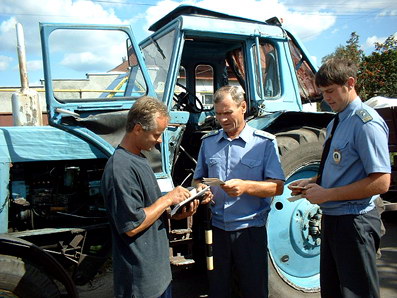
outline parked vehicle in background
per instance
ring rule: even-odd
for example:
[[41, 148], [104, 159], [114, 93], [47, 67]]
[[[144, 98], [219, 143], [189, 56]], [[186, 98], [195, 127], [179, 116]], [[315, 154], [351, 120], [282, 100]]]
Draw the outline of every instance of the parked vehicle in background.
[[[318, 169], [326, 126], [334, 114], [318, 110], [322, 97], [312, 82], [316, 69], [303, 45], [275, 18], [264, 21], [250, 20], [190, 6], [180, 6], [150, 27], [154, 33], [137, 45], [128, 26], [113, 26], [40, 23], [45, 79], [46, 99], [49, 126], [0, 127], [0, 223], [0, 286], [0, 293], [11, 293], [20, 297], [54, 297], [62, 295], [77, 296], [75, 285], [85, 284], [92, 279], [111, 254], [111, 238], [99, 186], [104, 165], [123, 135], [128, 110], [138, 97], [147, 95], [159, 98], [169, 107], [171, 121], [160, 146], [146, 154], [152, 165], [162, 191], [167, 192], [176, 185], [189, 186], [203, 135], [219, 127], [215, 120], [211, 95], [224, 84], [240, 85], [245, 89], [248, 108], [246, 118], [252, 127], [276, 134], [282, 164], [287, 178], [286, 187], [294, 180], [313, 176]], [[268, 222], [270, 290], [272, 297], [304, 297], [319, 296], [319, 266], [321, 210], [305, 200], [287, 202], [290, 192], [285, 188], [284, 195], [274, 198]], [[170, 222], [171, 263], [178, 267], [203, 263], [205, 215], [200, 207], [198, 214], [182, 223]]]

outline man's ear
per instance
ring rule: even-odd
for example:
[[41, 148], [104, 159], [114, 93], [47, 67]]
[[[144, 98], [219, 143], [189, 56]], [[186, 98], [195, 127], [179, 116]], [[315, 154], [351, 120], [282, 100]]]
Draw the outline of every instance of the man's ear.
[[133, 133], [138, 134], [136, 133], [141, 133], [143, 130], [142, 125], [139, 123], [135, 124], [135, 125], [132, 130]]
[[349, 77], [347, 81], [347, 86], [349, 89], [349, 91], [353, 89], [354, 89], [356, 81], [355, 78], [351, 77]]
[[245, 101], [244, 100], [241, 104], [243, 112], [244, 113], [246, 113], [247, 109], [247, 105]]

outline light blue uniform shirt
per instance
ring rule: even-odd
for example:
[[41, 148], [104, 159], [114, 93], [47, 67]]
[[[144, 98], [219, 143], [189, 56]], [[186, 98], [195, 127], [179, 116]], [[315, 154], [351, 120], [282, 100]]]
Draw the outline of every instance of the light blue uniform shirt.
[[[347, 185], [363, 179], [372, 173], [390, 173], [391, 170], [388, 147], [388, 128], [386, 124], [379, 114], [374, 109], [364, 104], [358, 97], [353, 101], [343, 111], [339, 113], [339, 123], [333, 137], [328, 157], [325, 163], [322, 179], [322, 186], [326, 188], [330, 188]], [[320, 205], [324, 214], [331, 215], [360, 214], [366, 213], [375, 208], [374, 202], [376, 195], [358, 200], [326, 202]], [[327, 126], [327, 138], [333, 125], [333, 121]]]
[[[218, 178], [224, 181], [232, 179], [238, 179], [259, 181], [263, 181], [267, 179], [273, 179], [284, 180], [284, 176], [279, 159], [277, 145], [274, 136], [265, 132], [252, 128], [247, 124], [238, 138], [231, 140], [223, 130], [214, 133], [204, 138], [201, 146], [196, 169], [194, 175], [194, 179], [199, 179], [205, 177], [211, 177]], [[270, 210], [271, 198], [263, 198], [251, 196], [245, 194], [238, 197], [229, 197], [219, 186], [211, 188], [214, 195], [215, 204], [212, 208], [212, 224], [217, 227], [226, 231], [233, 231], [250, 227], [257, 227], [264, 226], [266, 222], [268, 211]]]

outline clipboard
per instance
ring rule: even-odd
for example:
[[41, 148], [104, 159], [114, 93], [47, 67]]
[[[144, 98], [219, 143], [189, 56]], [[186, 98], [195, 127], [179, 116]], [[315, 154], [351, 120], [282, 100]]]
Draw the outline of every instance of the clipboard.
[[192, 196], [179, 203], [172, 208], [171, 213], [170, 212], [171, 217], [176, 214], [179, 210], [180, 208], [189, 203], [193, 200], [200, 197], [201, 196], [210, 189], [210, 186], [208, 186], [203, 189], [197, 193], [195, 188], [190, 191], [192, 194]]

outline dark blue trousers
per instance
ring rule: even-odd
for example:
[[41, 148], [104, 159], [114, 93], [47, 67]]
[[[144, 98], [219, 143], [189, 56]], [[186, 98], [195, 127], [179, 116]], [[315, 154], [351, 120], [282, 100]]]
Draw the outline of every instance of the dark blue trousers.
[[323, 215], [322, 220], [322, 236], [320, 262], [320, 276], [321, 294], [322, 298], [336, 298], [340, 297], [349, 298], [367, 298], [379, 297], [379, 280], [376, 265], [376, 252], [380, 245], [380, 235], [381, 221], [378, 211], [375, 209], [365, 214], [359, 215], [349, 215], [337, 216]]
[[214, 298], [223, 298], [231, 297], [232, 282], [233, 276], [232, 271], [236, 273], [240, 293], [242, 297], [249, 298], [261, 298], [268, 297], [268, 277], [267, 244], [267, 236], [265, 227], [256, 227], [243, 229], [236, 231], [226, 231], [213, 227], [213, 246], [214, 270], [209, 272], [209, 278], [210, 286], [209, 297]]

